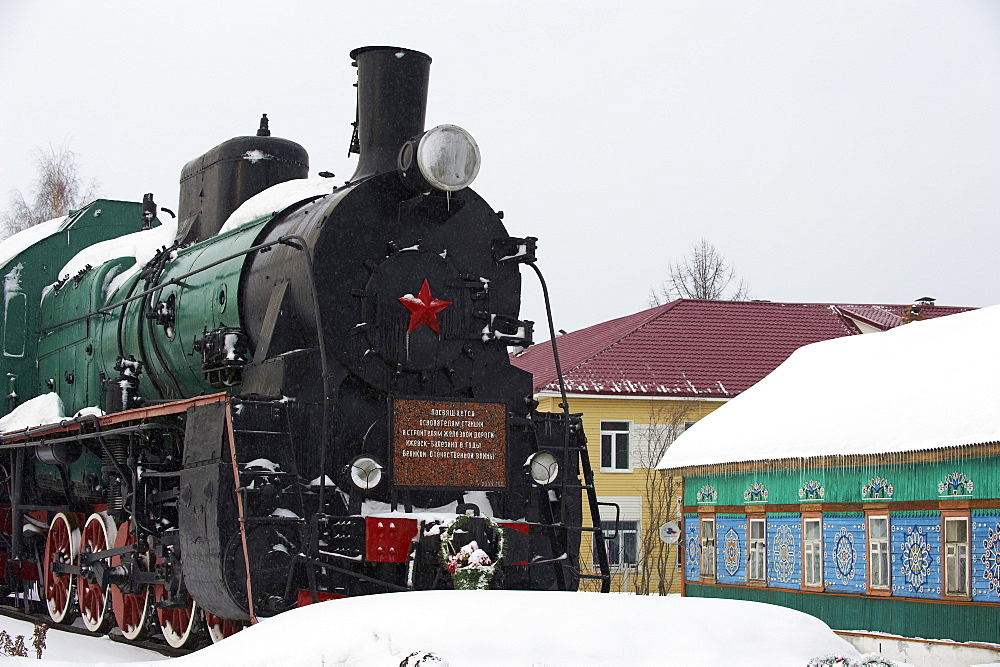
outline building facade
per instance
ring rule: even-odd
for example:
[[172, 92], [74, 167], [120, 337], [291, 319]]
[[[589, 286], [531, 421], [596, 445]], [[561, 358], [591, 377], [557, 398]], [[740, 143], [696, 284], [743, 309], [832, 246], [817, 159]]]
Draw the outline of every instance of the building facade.
[[[683, 299], [558, 337], [557, 342], [571, 411], [582, 413], [596, 485], [602, 503], [601, 516], [608, 535], [615, 590], [635, 592], [679, 592], [681, 576], [678, 547], [661, 542], [658, 529], [667, 522], [681, 523], [681, 482], [654, 470], [670, 443], [682, 432], [759, 381], [803, 344], [894, 328], [901, 323], [907, 306], [781, 303], [765, 301], [711, 301]], [[558, 410], [562, 400], [550, 343], [542, 343], [512, 356], [513, 364], [533, 373], [535, 393], [544, 410]], [[923, 304], [921, 316], [932, 318], [965, 309]], [[618, 532], [612, 530], [617, 516]], [[586, 534], [584, 548], [590, 547]]]
[[[669, 474], [683, 478], [684, 594], [752, 600], [792, 607], [821, 618], [834, 629], [950, 641], [1000, 643], [1000, 407], [1000, 363], [993, 349], [1000, 306], [929, 322], [916, 322], [894, 331], [856, 339], [821, 343], [804, 348], [759, 384], [678, 439], [659, 466]], [[780, 419], [766, 419], [760, 412], [778, 404], [785, 410]]]

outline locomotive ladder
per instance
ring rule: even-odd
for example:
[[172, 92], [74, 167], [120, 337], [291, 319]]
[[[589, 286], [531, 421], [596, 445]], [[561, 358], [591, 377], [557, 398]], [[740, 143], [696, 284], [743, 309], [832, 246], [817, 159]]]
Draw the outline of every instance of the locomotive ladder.
[[[553, 355], [560, 391], [561, 401], [560, 405], [565, 419], [564, 439], [562, 451], [564, 466], [571, 451], [575, 450], [579, 458], [584, 478], [584, 484], [570, 484], [565, 477], [562, 483], [563, 497], [567, 497], [566, 490], [580, 488], [586, 492], [588, 505], [590, 512], [591, 526], [581, 526], [579, 530], [591, 533], [594, 552], [597, 558], [599, 574], [578, 573], [579, 579], [600, 580], [602, 593], [610, 593], [611, 579], [610, 566], [606, 542], [608, 538], [601, 527], [600, 506], [604, 505], [618, 507], [612, 503], [603, 503], [598, 500], [594, 480], [594, 475], [585, 437], [581, 431], [578, 447], [570, 444], [570, 427], [575, 422], [570, 412], [556, 341], [556, 337], [547, 285], [541, 272], [533, 261], [524, 262], [533, 269], [539, 280], [542, 288]], [[618, 516], [616, 511], [615, 532], [611, 539], [617, 536]]]

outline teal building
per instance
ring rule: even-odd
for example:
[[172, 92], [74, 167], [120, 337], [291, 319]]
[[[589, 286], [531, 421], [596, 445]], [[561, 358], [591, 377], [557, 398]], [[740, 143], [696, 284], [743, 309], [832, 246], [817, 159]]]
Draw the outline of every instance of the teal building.
[[826, 341], [801, 348], [765, 379], [711, 414], [678, 438], [657, 466], [670, 476], [683, 478], [684, 595], [761, 601], [791, 607], [818, 616], [835, 630], [963, 642], [1000, 643], [1000, 355], [995, 344], [1000, 327], [1000, 305], [928, 321], [918, 321], [884, 332]]

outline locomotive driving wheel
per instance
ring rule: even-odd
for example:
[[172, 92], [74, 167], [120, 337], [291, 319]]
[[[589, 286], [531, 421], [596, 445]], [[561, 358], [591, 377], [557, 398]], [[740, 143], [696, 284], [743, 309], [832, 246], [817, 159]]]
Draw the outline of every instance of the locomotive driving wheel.
[[[85, 575], [88, 567], [84, 566], [84, 572], [76, 577], [77, 598], [79, 611], [86, 628], [95, 633], [103, 633], [110, 629], [113, 618], [110, 612], [110, 588], [102, 588], [99, 584], [90, 582]], [[88, 517], [80, 539], [79, 552], [82, 561], [83, 555], [107, 550], [114, 541], [114, 525], [113, 520], [95, 512]]]
[[[110, 585], [111, 597], [115, 620], [123, 635], [129, 641], [143, 638], [148, 634], [151, 622], [153, 608], [151, 586], [142, 583], [137, 591], [125, 592], [117, 585]], [[131, 521], [126, 521], [118, 529], [114, 542], [114, 548], [135, 544], [136, 538], [130, 533]], [[136, 566], [144, 571], [148, 571], [151, 560], [148, 553], [137, 553], [136, 558]], [[111, 558], [111, 567], [118, 567], [122, 565], [122, 557], [117, 555]]]
[[213, 643], [217, 643], [243, 629], [246, 625], [241, 621], [231, 621], [205, 611], [204, 616], [205, 623], [208, 634]]
[[59, 512], [52, 519], [47, 536], [43, 570], [44, 592], [45, 600], [50, 618], [57, 623], [72, 623], [75, 617], [75, 612], [72, 605], [73, 599], [73, 590], [75, 577], [71, 574], [57, 571], [56, 565], [69, 565], [74, 563], [78, 550], [79, 539], [78, 520], [75, 514]]
[[[179, 608], [157, 608], [156, 613], [160, 629], [167, 644], [174, 648], [181, 648], [190, 647], [198, 643], [201, 638], [201, 622], [202, 613], [196, 602], [192, 600], [189, 594], [185, 593], [186, 606]], [[168, 593], [166, 587], [156, 584], [154, 598], [157, 603], [168, 599]]]

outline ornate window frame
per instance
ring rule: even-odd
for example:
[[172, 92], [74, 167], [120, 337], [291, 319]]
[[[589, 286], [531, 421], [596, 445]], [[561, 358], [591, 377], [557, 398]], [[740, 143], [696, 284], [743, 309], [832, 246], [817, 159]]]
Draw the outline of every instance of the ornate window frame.
[[[767, 566], [767, 528], [766, 515], [761, 514], [747, 516], [747, 566], [746, 573], [747, 583], [751, 585], [767, 585]], [[755, 530], [759, 528], [759, 534], [755, 534]]]
[[[716, 580], [717, 572], [717, 525], [715, 513], [699, 514], [700, 566], [699, 570], [700, 582], [714, 584]], [[707, 525], [711, 525], [710, 536], [706, 530]], [[710, 564], [710, 568], [706, 568], [706, 563]]]
[[[972, 537], [971, 533], [972, 523], [969, 509], [941, 509], [941, 590], [943, 599], [959, 601], [971, 601], [972, 578]], [[952, 577], [948, 575], [951, 570], [950, 563], [953, 559], [961, 561], [961, 555], [964, 546], [964, 575], [965, 590], [961, 592], [949, 592], [949, 586]], [[964, 523], [965, 539], [949, 541], [948, 529], [949, 524], [958, 525]], [[949, 554], [949, 546], [955, 546], [954, 554]]]
[[[824, 559], [825, 553], [823, 535], [823, 512], [801, 512], [802, 528], [802, 579], [801, 584], [802, 590], [814, 592], [821, 592], [825, 589], [824, 580]], [[810, 584], [807, 578], [808, 569], [806, 560], [815, 554], [818, 558], [817, 569], [818, 583]], [[818, 524], [818, 538], [808, 539], [808, 531], [807, 526], [810, 522]]]
[[[866, 569], [867, 591], [869, 595], [891, 596], [892, 592], [891, 525], [891, 518], [890, 513], [887, 508], [866, 510], [865, 515], [866, 519], [865, 524], [866, 531], [865, 538], [867, 545], [867, 565]], [[885, 521], [885, 535], [874, 539], [872, 527], [873, 522]], [[881, 562], [881, 567], [877, 568], [885, 575], [885, 581], [876, 583], [872, 580], [876, 569], [876, 558]]]

